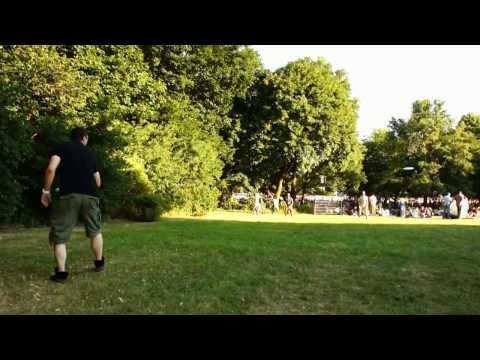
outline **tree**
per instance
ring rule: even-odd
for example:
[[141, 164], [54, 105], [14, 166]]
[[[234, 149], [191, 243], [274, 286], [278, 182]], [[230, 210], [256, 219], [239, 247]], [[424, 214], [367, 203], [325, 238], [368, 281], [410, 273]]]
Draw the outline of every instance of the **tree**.
[[477, 197], [480, 196], [480, 115], [470, 113], [463, 116], [459, 122], [456, 131], [456, 139], [454, 139], [455, 148], [465, 155], [464, 159], [454, 160], [452, 155], [452, 167], [458, 168], [460, 164], [460, 170], [461, 176], [467, 176], [468, 180], [463, 182], [463, 184], [455, 183], [453, 187], [462, 188], [468, 195]]
[[[104, 114], [98, 123], [104, 131], [115, 132], [117, 139], [113, 142], [107, 142], [105, 148], [110, 150], [106, 158], [112, 157], [117, 160], [114, 164], [119, 167], [110, 174], [122, 175], [131, 181], [129, 185], [124, 191], [123, 197], [141, 195], [145, 193], [159, 195], [162, 200], [164, 210], [175, 209], [195, 213], [200, 213], [210, 210], [216, 206], [219, 194], [216, 185], [223, 165], [218, 155], [222, 147], [219, 135], [208, 133], [203, 123], [202, 113], [188, 98], [180, 96], [172, 96], [166, 92], [166, 87], [162, 79], [155, 79], [144, 60], [144, 55], [139, 47], [111, 46], [105, 48], [101, 46], [101, 92], [92, 107], [93, 114]], [[106, 198], [112, 198], [114, 194], [110, 193]]]
[[239, 122], [231, 113], [234, 102], [237, 98], [243, 98], [247, 90], [255, 79], [256, 74], [262, 67], [258, 52], [246, 46], [232, 45], [150, 45], [142, 47], [144, 58], [155, 79], [161, 79], [166, 85], [168, 90], [175, 98], [188, 99], [202, 114], [202, 124], [205, 130], [212, 134], [220, 134], [226, 144], [221, 148], [220, 155], [224, 161], [230, 161], [233, 155], [235, 144], [238, 140]]
[[71, 62], [57, 53], [55, 46], [17, 46], [0, 50], [0, 100], [1, 108], [0, 119], [2, 130], [2, 144], [5, 151], [5, 158], [1, 166], [0, 182], [8, 192], [2, 193], [2, 203], [9, 206], [2, 221], [29, 221], [35, 217], [46, 219], [46, 213], [39, 207], [38, 198], [42, 185], [41, 181], [50, 148], [62, 138], [58, 136], [87, 104], [87, 100], [92, 94], [93, 84], [79, 73]]
[[333, 179], [347, 174], [353, 179], [347, 167], [352, 166], [350, 170], [356, 174], [361, 174], [361, 145], [357, 142], [356, 125], [357, 102], [350, 97], [350, 89], [345, 73], [341, 71], [333, 72], [330, 65], [321, 59], [316, 61], [307, 58], [290, 63], [274, 73], [262, 72], [248, 92], [245, 101], [237, 105], [236, 110], [241, 115], [242, 133], [236, 158], [237, 170], [251, 175], [253, 183], [265, 184], [269, 186], [276, 185], [276, 196], [279, 197], [286, 182], [290, 185], [290, 189], [294, 194], [300, 177], [308, 177], [312, 180], [324, 175], [330, 175]]
[[364, 166], [366, 178], [365, 190], [369, 193], [373, 193], [388, 196], [396, 196], [400, 194], [405, 183], [400, 170], [402, 165], [398, 156], [399, 152], [398, 147], [398, 139], [396, 138], [394, 130], [382, 129], [377, 129], [365, 142], [366, 152], [364, 160]]
[[[439, 192], [444, 191], [445, 185], [441, 177], [441, 169], [446, 165], [446, 154], [450, 144], [450, 135], [453, 129], [453, 122], [444, 108], [444, 103], [440, 101], [419, 100], [414, 102], [412, 106], [412, 113], [410, 119], [399, 126], [397, 124], [398, 142], [398, 157], [401, 168], [408, 166], [413, 166], [416, 172], [411, 179], [409, 189], [409, 194], [417, 196], [425, 196]], [[396, 124], [392, 124], [393, 129]]]
[[141, 49], [136, 46], [16, 46], [0, 50], [0, 130], [0, 142], [9, 158], [0, 164], [0, 183], [9, 192], [2, 194], [3, 207], [0, 222], [27, 221], [43, 218], [46, 222], [46, 211], [38, 206], [38, 195], [41, 189], [43, 174], [52, 147], [67, 138], [69, 130], [75, 126], [86, 126], [90, 134], [89, 144], [96, 150], [104, 185], [100, 191], [101, 205], [109, 215], [120, 215], [130, 198], [161, 194], [164, 211], [173, 208], [198, 213], [214, 208], [219, 194], [216, 190], [223, 165], [219, 153], [226, 147], [218, 134], [208, 132], [203, 111], [186, 97], [173, 96], [166, 91], [167, 85], [160, 79], [154, 78]]
[[[384, 129], [375, 132], [365, 143], [367, 150], [365, 161], [365, 169], [368, 181], [367, 186], [368, 191], [389, 195], [400, 195], [406, 193], [410, 195], [427, 197], [443, 191], [455, 192], [462, 190], [468, 194], [474, 193], [473, 176], [476, 168], [475, 157], [479, 150], [478, 143], [475, 137], [477, 118], [473, 114], [463, 117], [455, 129], [452, 120], [444, 108], [444, 103], [440, 101], [418, 100], [413, 103], [411, 116], [407, 121], [400, 119], [391, 119], [388, 130]], [[402, 171], [406, 167], [414, 167], [413, 172]]]
[[217, 187], [222, 171], [223, 165], [218, 153], [220, 137], [213, 137], [202, 128], [201, 115], [189, 106], [188, 101], [180, 102], [173, 100], [168, 100], [175, 103], [167, 104], [158, 123], [151, 123], [143, 126], [131, 125], [124, 127], [125, 131], [136, 140], [130, 142], [124, 150], [125, 159], [130, 168], [137, 169], [144, 179], [142, 192], [149, 192], [160, 196], [166, 206], [165, 210], [174, 209], [185, 211], [191, 214], [200, 214], [216, 208], [220, 193]]
[[460, 123], [451, 133], [449, 137], [449, 141], [451, 145], [447, 148], [447, 152], [445, 156], [445, 165], [441, 172], [442, 176], [442, 180], [445, 184], [446, 190], [452, 193], [461, 191], [470, 196], [476, 193], [474, 186], [474, 175], [476, 168], [476, 160], [478, 157], [480, 148], [477, 140], [472, 132], [468, 130], [464, 123]]
[[469, 113], [467, 114], [462, 116], [459, 122], [458, 126], [462, 126], [466, 129], [465, 130], [470, 132], [474, 134], [478, 140], [479, 138], [480, 140], [480, 115]]

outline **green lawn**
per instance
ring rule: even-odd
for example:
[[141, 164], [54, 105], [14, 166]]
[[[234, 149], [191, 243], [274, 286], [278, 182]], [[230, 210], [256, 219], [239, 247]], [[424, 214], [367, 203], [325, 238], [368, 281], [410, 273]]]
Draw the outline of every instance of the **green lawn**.
[[376, 218], [360, 219], [355, 217], [298, 215], [292, 217], [218, 212], [202, 218], [164, 218], [155, 223], [107, 223], [104, 228], [105, 252], [108, 267], [105, 273], [91, 273], [92, 257], [82, 229], [78, 228], [69, 244], [68, 268], [71, 276], [66, 284], [57, 284], [47, 281], [53, 265], [47, 239], [48, 229], [5, 231], [0, 232], [0, 314], [480, 314], [480, 220], [464, 220]]

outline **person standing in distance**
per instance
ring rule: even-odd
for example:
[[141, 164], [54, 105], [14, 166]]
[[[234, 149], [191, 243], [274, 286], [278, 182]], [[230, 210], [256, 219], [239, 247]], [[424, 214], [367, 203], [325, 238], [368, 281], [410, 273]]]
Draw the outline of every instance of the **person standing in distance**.
[[448, 194], [443, 198], [443, 218], [448, 219], [451, 217], [450, 214], [450, 207], [452, 202], [452, 198], [450, 193], [446, 193]]
[[365, 191], [362, 191], [362, 195], [360, 196], [358, 200], [359, 208], [359, 218], [363, 213], [365, 216], [367, 220], [368, 218], [369, 199]]
[[287, 194], [286, 205], [287, 206], [286, 209], [285, 215], [286, 217], [289, 212], [292, 217], [293, 217], [293, 211], [294, 201], [290, 194], [290, 193]]
[[[51, 223], [49, 238], [57, 265], [54, 270], [54, 274], [49, 279], [55, 282], [64, 282], [68, 276], [65, 266], [67, 257], [66, 242], [70, 239], [71, 233], [79, 218], [83, 219], [86, 235], [91, 240], [91, 248], [95, 257], [94, 263], [95, 271], [104, 271], [105, 261], [103, 254], [103, 239], [101, 231], [101, 213], [96, 188], [101, 187], [101, 180], [97, 165], [95, 153], [87, 147], [88, 139], [88, 132], [82, 128], [74, 128], [71, 132], [71, 141], [63, 143], [54, 148], [49, 164], [45, 172], [44, 186], [42, 190], [41, 202], [46, 208], [52, 203], [52, 208], [50, 217]], [[50, 190], [58, 169], [60, 184], [59, 200], [52, 202]]]
[[253, 210], [254, 214], [258, 215], [261, 211], [261, 197], [260, 193], [256, 192], [255, 195], [255, 203], [254, 208]]

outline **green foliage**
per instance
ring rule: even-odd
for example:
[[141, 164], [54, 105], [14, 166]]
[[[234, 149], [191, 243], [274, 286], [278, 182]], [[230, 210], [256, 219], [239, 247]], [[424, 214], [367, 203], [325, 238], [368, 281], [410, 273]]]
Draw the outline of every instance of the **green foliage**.
[[[480, 152], [478, 139], [475, 135], [478, 117], [473, 114], [465, 115], [455, 128], [453, 122], [444, 109], [444, 103], [437, 101], [422, 100], [414, 102], [409, 120], [394, 119], [390, 122], [389, 129], [383, 129], [376, 132], [364, 143], [367, 149], [365, 160], [365, 169], [368, 181], [366, 187], [369, 192], [386, 195], [402, 195], [407, 193], [414, 196], [430, 196], [436, 193], [448, 191], [452, 193], [462, 191], [469, 196], [476, 196], [479, 192], [476, 188], [476, 177]], [[415, 168], [411, 174], [401, 170], [408, 165]]]
[[387, 196], [392, 196], [397, 195], [402, 191], [403, 181], [401, 174], [398, 170], [402, 167], [397, 156], [398, 152], [397, 140], [393, 132], [386, 129], [378, 129], [372, 133], [369, 139], [365, 141], [366, 152], [364, 160], [364, 166], [366, 177], [366, 183], [365, 190], [369, 193], [381, 194]]
[[16, 175], [21, 162], [28, 154], [31, 149], [28, 145], [28, 133], [25, 128], [20, 127], [6, 115], [3, 106], [0, 106], [0, 146], [2, 149], [2, 160], [0, 163], [0, 186], [2, 190], [0, 193], [0, 224], [8, 223], [12, 221], [14, 216], [21, 208], [22, 192], [23, 188]]
[[356, 128], [357, 102], [350, 97], [350, 88], [345, 75], [342, 71], [333, 72], [330, 65], [321, 59], [316, 61], [306, 58], [291, 63], [272, 74], [267, 72], [260, 73], [254, 85], [249, 90], [245, 101], [237, 104], [236, 110], [242, 120], [242, 135], [236, 155], [237, 170], [247, 173], [255, 184], [265, 179], [268, 188], [278, 184], [277, 188], [280, 192], [284, 181], [290, 181], [293, 188], [300, 177], [306, 190], [313, 188], [319, 180], [321, 175], [329, 174], [331, 179], [340, 179], [333, 187], [343, 191], [347, 185], [357, 187], [362, 179], [362, 149], [357, 139]]
[[154, 78], [162, 80], [166, 85], [169, 92], [176, 98], [184, 99], [188, 98], [191, 102], [202, 114], [202, 125], [209, 133], [221, 135], [226, 145], [221, 148], [220, 156], [224, 160], [230, 161], [234, 151], [234, 145], [238, 140], [239, 122], [231, 113], [232, 107], [235, 100], [244, 97], [248, 88], [255, 79], [256, 72], [262, 67], [259, 55], [252, 49], [246, 46], [232, 45], [150, 45], [142, 47], [145, 61], [149, 66]]
[[[0, 51], [2, 72], [0, 76], [1, 130], [0, 141], [9, 156], [1, 165], [0, 183], [7, 192], [2, 194], [2, 209], [1, 222], [21, 221], [20, 216], [27, 222], [32, 218], [46, 220], [47, 212], [39, 204], [43, 175], [52, 147], [67, 137], [69, 130], [75, 126], [86, 126], [91, 134], [89, 144], [96, 151], [104, 187], [99, 192], [102, 209], [112, 217], [121, 216], [128, 198], [150, 194], [162, 196], [166, 208], [176, 208], [198, 214], [215, 208], [219, 194], [217, 187], [222, 170], [221, 154], [226, 152], [226, 145], [222, 142], [218, 131], [210, 131], [204, 120], [205, 111], [185, 97], [172, 97], [166, 93], [167, 85], [159, 78], [155, 78], [144, 58], [144, 52], [137, 46], [20, 46]], [[39, 134], [32, 140], [32, 133]]]
[[463, 116], [462, 116], [459, 122], [459, 126], [464, 126], [465, 130], [470, 132], [474, 134], [477, 139], [480, 139], [480, 115], [475, 114], [471, 113], [469, 113]]
[[465, 135], [462, 140], [463, 143], [467, 142], [472, 144], [466, 146], [471, 148], [469, 153], [473, 155], [472, 163], [473, 167], [473, 174], [468, 176], [469, 183], [471, 187], [470, 194], [473, 196], [480, 197], [480, 115], [470, 113], [463, 116], [459, 123], [458, 128], [462, 127], [466, 132], [472, 134], [473, 138], [468, 135]]
[[242, 205], [239, 200], [231, 196], [230, 195], [221, 205], [221, 207], [226, 210], [240, 210], [242, 207]]
[[303, 204], [297, 204], [295, 208], [296, 211], [300, 213], [311, 214], [315, 213], [314, 212], [314, 203], [312, 202], [306, 202]]
[[143, 194], [132, 196], [125, 200], [121, 215], [127, 219], [136, 221], [149, 222], [156, 221], [160, 214], [168, 210], [168, 206], [161, 197], [156, 196], [152, 195]]
[[[99, 193], [102, 210], [107, 217], [150, 218], [139, 210], [146, 206], [141, 199], [153, 197], [157, 200], [159, 212], [175, 211], [201, 215], [218, 207], [252, 210], [253, 198], [237, 204], [231, 198], [232, 192], [253, 192], [275, 189], [279, 196], [284, 187], [293, 192], [356, 192], [363, 181], [369, 191], [387, 194], [398, 194], [404, 191], [417, 195], [447, 190], [453, 192], [461, 189], [470, 196], [480, 193], [480, 115], [466, 114], [456, 128], [440, 102], [418, 101], [413, 104], [412, 115], [408, 121], [393, 119], [388, 130], [376, 132], [364, 145], [359, 143], [356, 132], [357, 101], [351, 97], [348, 79], [343, 71], [334, 71], [326, 61], [306, 59], [295, 61], [272, 73], [263, 69], [258, 54], [249, 47], [236, 45], [87, 46], [60, 45], [56, 46], [5, 46], [0, 48], [0, 142], [3, 156], [0, 166], [0, 224], [15, 222], [29, 225], [46, 224], [48, 213], [39, 203], [45, 168], [53, 147], [68, 138], [69, 131], [76, 126], [85, 126], [90, 133], [89, 144], [96, 152], [103, 183]], [[414, 166], [418, 172], [408, 179], [400, 170], [405, 166]], [[327, 176], [326, 186], [320, 180]]]
[[237, 200], [230, 198], [233, 192], [249, 193], [253, 193], [255, 189], [250, 183], [249, 177], [242, 173], [237, 173], [228, 175], [223, 179], [220, 180], [218, 188], [221, 192], [221, 195], [219, 203], [220, 207], [227, 209], [239, 209], [243, 206], [241, 203], [235, 204]]
[[66, 125], [85, 104], [89, 93], [89, 83], [79, 75], [67, 60], [58, 55], [54, 46], [18, 46], [7, 51], [0, 51], [0, 108], [1, 136], [5, 155], [1, 167], [0, 183], [6, 191], [2, 196], [2, 203], [4, 207], [0, 221], [32, 223], [28, 220], [36, 217], [46, 220], [45, 210], [40, 208], [39, 197], [43, 172], [47, 159], [44, 158], [55, 143], [52, 138], [54, 133], [58, 134], [60, 129], [65, 129]]

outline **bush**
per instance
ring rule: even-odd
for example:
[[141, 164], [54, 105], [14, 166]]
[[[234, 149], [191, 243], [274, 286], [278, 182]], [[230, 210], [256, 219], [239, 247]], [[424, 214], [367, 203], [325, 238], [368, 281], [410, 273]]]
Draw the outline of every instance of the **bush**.
[[241, 204], [238, 199], [235, 198], [231, 196], [222, 204], [222, 207], [226, 210], [238, 210], [241, 208]]
[[149, 222], [155, 221], [158, 217], [164, 210], [163, 203], [159, 197], [152, 195], [140, 195], [134, 196], [127, 200], [125, 204], [124, 210], [122, 215], [126, 217], [127, 219], [136, 221]]

